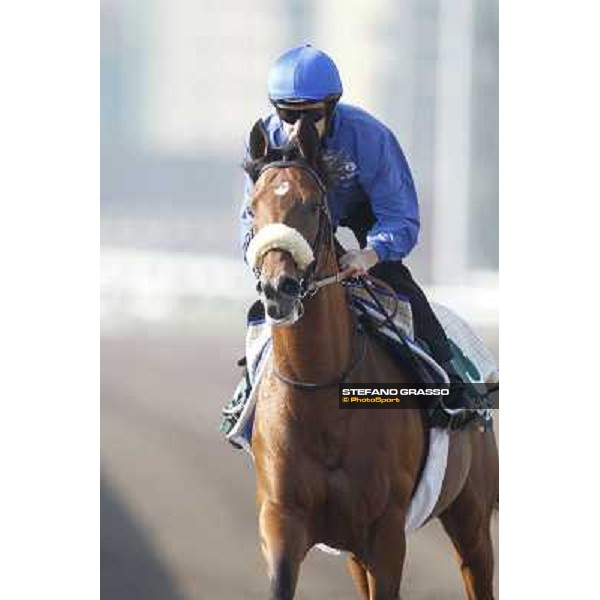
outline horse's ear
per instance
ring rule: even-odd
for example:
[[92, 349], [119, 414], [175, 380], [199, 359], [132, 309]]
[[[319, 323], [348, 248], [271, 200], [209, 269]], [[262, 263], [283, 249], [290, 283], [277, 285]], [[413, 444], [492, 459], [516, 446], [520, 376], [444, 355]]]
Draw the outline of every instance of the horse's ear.
[[301, 154], [311, 165], [316, 167], [317, 163], [317, 159], [320, 149], [320, 140], [319, 135], [315, 126], [309, 119], [301, 118], [298, 128], [296, 139], [297, 145]]
[[249, 153], [252, 159], [255, 160], [262, 158], [268, 153], [269, 142], [267, 133], [265, 130], [261, 119], [257, 120], [252, 129], [249, 142]]

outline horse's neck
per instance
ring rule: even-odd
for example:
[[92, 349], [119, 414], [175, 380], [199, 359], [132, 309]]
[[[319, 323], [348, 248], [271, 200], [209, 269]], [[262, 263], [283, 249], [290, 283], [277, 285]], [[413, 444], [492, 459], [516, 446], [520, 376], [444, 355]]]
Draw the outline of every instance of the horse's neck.
[[[275, 366], [282, 375], [292, 379], [318, 383], [333, 380], [344, 372], [352, 360], [354, 340], [353, 321], [347, 304], [345, 292], [341, 285], [332, 284], [320, 289], [316, 295], [305, 303], [303, 317], [291, 327], [273, 327], [273, 342]], [[329, 268], [322, 271], [330, 273], [334, 270], [328, 259]]]

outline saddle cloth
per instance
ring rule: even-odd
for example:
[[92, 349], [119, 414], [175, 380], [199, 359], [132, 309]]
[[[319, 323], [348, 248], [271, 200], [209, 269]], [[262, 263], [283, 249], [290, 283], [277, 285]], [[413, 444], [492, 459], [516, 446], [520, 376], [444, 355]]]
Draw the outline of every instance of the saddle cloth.
[[[432, 307], [450, 342], [455, 366], [461, 376], [472, 383], [491, 384], [499, 382], [498, 368], [494, 358], [481, 339], [465, 321], [450, 309], [440, 304], [432, 303]], [[393, 319], [394, 324], [403, 336], [404, 341], [418, 358], [424, 361], [431, 367], [434, 378], [436, 374], [443, 381], [448, 381], [444, 371], [433, 359], [419, 341], [415, 339], [411, 306], [408, 298], [398, 294], [393, 295], [385, 288], [376, 288], [377, 298], [388, 314], [392, 314], [397, 301], [396, 313]], [[359, 284], [347, 283], [346, 286], [350, 293], [350, 302], [352, 307], [359, 316], [366, 315], [369, 320], [381, 325], [378, 330], [392, 341], [400, 342], [397, 333], [390, 327], [380, 309], [366, 290]]]
[[[432, 304], [435, 314], [443, 327], [459, 360], [454, 360], [462, 375], [469, 378], [472, 383], [494, 383], [499, 381], [498, 368], [493, 356], [482, 341], [466, 322], [448, 308], [438, 304]], [[252, 391], [237, 423], [227, 437], [242, 447], [252, 456], [250, 441], [252, 436], [252, 426], [259, 382], [269, 361], [272, 349], [270, 325], [260, 316], [249, 317], [246, 338], [246, 360]], [[449, 431], [433, 427], [430, 431], [428, 453], [425, 465], [411, 502], [406, 522], [406, 532], [416, 531], [427, 521], [439, 498], [446, 469], [449, 443]], [[407, 299], [400, 297], [394, 323], [405, 336], [405, 341], [417, 357], [428, 364], [434, 380], [447, 383], [447, 377], [444, 371], [425, 351], [419, 343], [414, 340], [411, 308]], [[367, 312], [373, 319], [383, 322], [383, 318], [379, 309], [366, 292], [358, 287], [350, 289], [350, 302], [353, 309], [361, 316]], [[390, 294], [386, 292], [377, 295], [389, 314], [393, 300]], [[384, 324], [380, 329], [391, 341], [397, 341], [397, 333]], [[338, 551], [319, 544], [321, 550], [338, 553]]]

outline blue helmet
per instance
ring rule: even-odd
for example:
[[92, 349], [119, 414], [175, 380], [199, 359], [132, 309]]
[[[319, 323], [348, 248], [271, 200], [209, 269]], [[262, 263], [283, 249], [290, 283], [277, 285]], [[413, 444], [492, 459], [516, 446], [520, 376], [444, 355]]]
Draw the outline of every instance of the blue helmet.
[[332, 59], [327, 54], [307, 44], [289, 50], [279, 57], [270, 71], [268, 77], [268, 94], [271, 102], [284, 101], [321, 101], [327, 99], [340, 97], [342, 93], [342, 85], [338, 70]]

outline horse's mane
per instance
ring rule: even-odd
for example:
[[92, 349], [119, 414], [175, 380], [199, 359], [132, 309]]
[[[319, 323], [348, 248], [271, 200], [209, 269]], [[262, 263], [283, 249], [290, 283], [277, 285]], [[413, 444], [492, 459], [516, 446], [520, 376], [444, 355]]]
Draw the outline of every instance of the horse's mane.
[[[258, 178], [262, 169], [269, 164], [278, 161], [290, 161], [291, 163], [306, 162], [295, 143], [291, 143], [284, 146], [278, 147], [269, 147], [265, 156], [253, 160], [248, 153], [246, 159], [242, 162], [242, 167], [254, 183]], [[340, 153], [329, 150], [325, 150], [319, 154], [317, 161], [317, 172], [322, 177], [327, 189], [334, 187], [342, 180], [347, 177], [348, 171], [349, 160], [343, 157]]]

